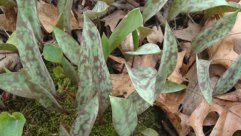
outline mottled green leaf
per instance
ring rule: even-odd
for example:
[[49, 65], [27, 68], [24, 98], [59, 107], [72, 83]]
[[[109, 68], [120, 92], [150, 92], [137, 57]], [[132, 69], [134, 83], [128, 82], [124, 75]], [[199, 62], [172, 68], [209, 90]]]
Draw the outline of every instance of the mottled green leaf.
[[222, 18], [210, 26], [198, 35], [192, 42], [192, 51], [199, 53], [203, 51], [203, 50], [217, 42], [228, 34], [232, 28], [236, 20], [237, 12], [230, 14]]
[[74, 66], [65, 58], [64, 58], [61, 63], [63, 67], [64, 73], [74, 84], [78, 85], [79, 82], [79, 78], [77, 74], [75, 73], [78, 73]]
[[39, 42], [41, 38], [40, 27], [37, 11], [36, 6], [36, 1], [30, 0], [17, 0], [18, 6], [17, 26], [16, 33], [16, 39], [17, 43], [16, 46], [18, 49], [21, 61], [24, 68], [27, 72], [33, 82], [37, 84], [42, 86], [48, 90], [53, 94], [55, 94], [55, 86], [45, 65], [42, 59], [41, 52], [40, 54], [39, 47]]
[[0, 0], [0, 6], [16, 6], [16, 2], [13, 0]]
[[137, 125], [137, 114], [135, 110], [135, 108], [131, 100], [128, 99], [111, 96], [110, 97], [111, 104], [112, 110], [112, 116], [113, 124], [115, 128], [115, 129], [120, 136], [130, 136], [133, 132], [135, 129]]
[[165, 33], [164, 38], [163, 49], [161, 59], [161, 63], [158, 72], [156, 82], [156, 89], [158, 92], [162, 92], [163, 88], [162, 88], [164, 85], [168, 76], [172, 73], [175, 68], [177, 60], [177, 45], [176, 40], [172, 33], [171, 29], [167, 23], [166, 22], [165, 29]]
[[71, 29], [69, 28], [71, 27], [70, 25], [71, 9], [72, 11], [73, 0], [59, 0], [58, 3], [59, 18], [57, 23], [56, 24], [57, 27], [63, 30], [66, 30], [69, 34]]
[[95, 19], [100, 17], [104, 15], [104, 13], [105, 15], [109, 6], [103, 1], [97, 1], [97, 2], [94, 8], [90, 11], [86, 11], [85, 14], [87, 16], [91, 19]]
[[172, 93], [180, 91], [186, 88], [186, 86], [181, 84], [176, 83], [168, 81], [167, 80], [163, 86], [162, 91], [161, 89], [161, 93]]
[[204, 96], [205, 99], [210, 105], [212, 101], [212, 94], [213, 90], [211, 84], [209, 76], [209, 69], [210, 63], [209, 61], [196, 58], [197, 64], [197, 69], [198, 83], [203, 96]]
[[214, 89], [214, 95], [220, 95], [225, 93], [231, 89], [237, 82], [240, 79], [241, 75], [241, 55], [239, 55], [239, 56], [233, 63], [225, 72], [219, 79]]
[[135, 51], [131, 51], [125, 53], [127, 54], [132, 55], [141, 55], [152, 54], [156, 54], [161, 53], [161, 51], [158, 45], [152, 43], [148, 43], [143, 45]]
[[[111, 35], [108, 42], [109, 46], [109, 52], [107, 56], [104, 57], [107, 58], [112, 51], [119, 46], [120, 43], [125, 39], [128, 34], [133, 32], [135, 30], [140, 26], [142, 25], [143, 21], [142, 15], [141, 14], [140, 9], [136, 8], [138, 9], [134, 9], [128, 13], [128, 15], [124, 18], [122, 20], [115, 29]], [[106, 48], [103, 48], [104, 50], [105, 53], [107, 49]]]
[[142, 98], [151, 105], [153, 105], [153, 103], [155, 100], [155, 90], [156, 72], [157, 74], [156, 70], [150, 67], [146, 67], [138, 66], [134, 68], [132, 68], [127, 64], [126, 63], [126, 67], [128, 71], [128, 73], [133, 84], [135, 89]]
[[136, 30], [132, 32], [132, 37], [134, 46], [134, 50], [136, 50], [139, 46], [139, 40], [138, 31]]
[[2, 43], [1, 45], [0, 43], [0, 50], [5, 50], [17, 52], [17, 50], [16, 46], [15, 46], [11, 44], [6, 43]]
[[102, 114], [109, 105], [109, 95], [111, 91], [112, 87], [111, 84], [110, 75], [104, 59], [101, 42], [101, 39], [98, 30], [88, 17], [84, 15], [83, 36], [82, 42], [81, 44], [80, 61], [80, 65], [78, 66], [78, 70], [80, 82], [77, 94], [78, 109], [80, 110], [89, 100], [92, 97], [98, 92], [101, 107], [99, 110]]
[[159, 134], [154, 130], [150, 128], [149, 128], [145, 129], [145, 130], [141, 132], [144, 136], [159, 136]]
[[160, 11], [160, 10], [165, 4], [168, 0], [148, 0], [145, 5], [143, 12], [143, 19], [145, 23], [147, 20], [148, 20], [158, 12]]
[[12, 115], [6, 112], [2, 112], [0, 115], [0, 136], [22, 136], [24, 124], [25, 124], [26, 120], [23, 114], [19, 112], [16, 112], [12, 113]]
[[135, 90], [129, 97], [128, 95], [128, 99], [131, 100], [135, 108], [136, 112], [138, 115], [142, 113], [148, 109], [151, 105], [148, 103], [141, 97], [140, 96]]
[[57, 63], [61, 63], [63, 59], [63, 53], [60, 48], [57, 47], [49, 44], [47, 44], [44, 46], [43, 53], [45, 60], [47, 60], [51, 62]]
[[95, 96], [95, 97], [91, 99], [89, 103], [79, 112], [77, 117], [72, 127], [71, 132], [71, 136], [89, 136], [90, 133], [95, 121], [98, 114], [99, 104], [98, 96]]
[[21, 72], [6, 73], [0, 74], [0, 88], [5, 91], [13, 94], [19, 96], [29, 98], [34, 98], [34, 96], [31, 92], [30, 88], [28, 87], [26, 73], [23, 71], [19, 71]]
[[56, 27], [53, 27], [54, 34], [59, 47], [60, 47], [63, 52], [71, 62], [75, 64], [75, 65], [79, 65], [80, 48], [80, 46], [71, 36], [60, 29]]
[[168, 16], [169, 20], [173, 19], [180, 13], [184, 13], [200, 11], [215, 7], [224, 5], [228, 5], [229, 3], [224, 0], [193, 0], [174, 0], [173, 2]]

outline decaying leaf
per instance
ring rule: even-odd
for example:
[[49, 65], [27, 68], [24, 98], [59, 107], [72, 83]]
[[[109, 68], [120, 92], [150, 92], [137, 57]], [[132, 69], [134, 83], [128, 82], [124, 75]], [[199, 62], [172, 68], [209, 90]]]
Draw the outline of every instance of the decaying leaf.
[[124, 136], [128, 136], [132, 134], [135, 129], [135, 128], [137, 125], [137, 114], [135, 110], [135, 108], [131, 100], [128, 99], [111, 96], [110, 97], [111, 104], [112, 110], [112, 118], [114, 125], [115, 129], [119, 135]]
[[16, 70], [20, 69], [21, 66], [19, 57], [17, 53], [9, 51], [4, 50], [0, 50], [0, 73], [2, 73], [6, 70], [3, 69], [6, 68], [12, 71], [18, 71]]
[[160, 26], [155, 26], [151, 29], [153, 30], [152, 33], [147, 36], [147, 38], [148, 42], [156, 44], [157, 43], [162, 43], [164, 36], [163, 38], [163, 34]]
[[111, 31], [113, 32], [119, 21], [120, 19], [121, 21], [122, 17], [123, 19], [126, 14], [125, 12], [121, 10], [118, 10], [116, 11], [102, 19], [105, 23], [105, 26], [109, 26]]
[[174, 32], [174, 36], [177, 38], [187, 41], [191, 41], [200, 33], [201, 29], [201, 28], [200, 24], [192, 23], [193, 22], [188, 22], [188, 27], [180, 30], [175, 30]]

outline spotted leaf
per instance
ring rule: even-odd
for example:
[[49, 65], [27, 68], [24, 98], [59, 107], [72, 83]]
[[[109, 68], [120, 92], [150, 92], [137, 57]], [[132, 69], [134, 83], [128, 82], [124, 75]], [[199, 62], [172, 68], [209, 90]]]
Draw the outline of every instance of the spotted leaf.
[[152, 54], [156, 54], [161, 53], [161, 51], [158, 45], [152, 43], [148, 43], [143, 45], [135, 51], [131, 51], [125, 53], [127, 54], [132, 55], [141, 55]]
[[192, 51], [197, 52], [195, 53], [199, 53], [201, 52], [208, 47], [217, 42], [228, 34], [232, 28], [236, 20], [237, 14], [237, 12], [230, 14], [222, 18], [215, 23], [210, 26], [198, 35], [192, 42]]
[[158, 92], [162, 92], [163, 88], [162, 88], [164, 85], [168, 76], [172, 73], [175, 68], [177, 60], [177, 45], [175, 37], [174, 37], [170, 28], [168, 24], [166, 22], [165, 30], [164, 41], [163, 45], [163, 49], [161, 59], [161, 63], [158, 72], [156, 80], [156, 89]]
[[16, 45], [18, 49], [21, 61], [24, 68], [27, 72], [33, 82], [44, 87], [45, 88], [53, 94], [55, 94], [55, 86], [45, 65], [42, 59], [41, 52], [40, 54], [39, 47], [39, 42], [41, 38], [40, 34], [41, 36], [39, 21], [36, 6], [36, 1], [30, 0], [17, 0], [18, 6], [17, 26], [16, 33], [16, 40], [18, 44], [16, 44]]
[[102, 47], [101, 40], [98, 30], [96, 27], [86, 15], [84, 15], [83, 39], [81, 44], [80, 61], [80, 65], [78, 66], [78, 70], [80, 82], [79, 87], [77, 94], [77, 101], [79, 106], [78, 109], [80, 110], [82, 106], [84, 106], [89, 100], [89, 98], [93, 97], [97, 92], [99, 97], [101, 107], [99, 108], [100, 113], [103, 113], [105, 109], [109, 106], [109, 95], [111, 91], [112, 87], [111, 84], [110, 75], [104, 59]]
[[59, 47], [60, 47], [63, 52], [67, 57], [70, 61], [76, 65], [79, 65], [80, 48], [80, 46], [71, 36], [60, 29], [56, 27], [53, 28], [53, 29], [55, 37]]
[[111, 104], [112, 110], [112, 118], [115, 129], [120, 136], [130, 136], [133, 132], [135, 129], [137, 125], [137, 114], [135, 110], [135, 108], [131, 100], [128, 99], [111, 96], [110, 97]]
[[227, 92], [228, 91], [235, 85], [240, 78], [241, 76], [241, 55], [239, 55], [239, 56], [235, 61], [225, 72], [219, 79], [214, 89], [214, 95], [220, 95]]
[[132, 68], [127, 64], [126, 63], [126, 67], [128, 71], [128, 73], [133, 84], [135, 88], [135, 89], [142, 98], [143, 99], [151, 105], [153, 105], [153, 103], [155, 100], [155, 90], [156, 72], [157, 74], [156, 70], [150, 67], [144, 67], [140, 66], [133, 68]]
[[99, 107], [99, 103], [98, 96], [94, 96], [96, 97], [92, 98], [90, 102], [79, 112], [77, 117], [71, 129], [71, 136], [89, 136], [90, 133], [96, 119], [98, 112]]
[[228, 5], [229, 3], [224, 0], [193, 0], [174, 0], [173, 2], [168, 16], [169, 20], [173, 19], [180, 13], [184, 13], [200, 11], [215, 7], [224, 5]]
[[204, 96], [205, 100], [210, 104], [212, 101], [212, 94], [213, 90], [211, 84], [209, 76], [209, 71], [210, 61], [199, 59], [197, 57], [196, 61], [197, 59], [197, 65], [196, 63], [197, 69], [198, 83], [203, 96]]
[[105, 15], [107, 11], [109, 6], [103, 1], [97, 1], [97, 2], [94, 8], [90, 11], [86, 11], [85, 14], [87, 16], [91, 19], [95, 19], [100, 17], [104, 15], [104, 13]]
[[158, 12], [160, 11], [160, 10], [164, 5], [167, 1], [168, 0], [148, 0], [146, 4], [145, 5], [143, 12], [143, 19], [145, 23], [147, 20], [148, 20], [154, 15]]

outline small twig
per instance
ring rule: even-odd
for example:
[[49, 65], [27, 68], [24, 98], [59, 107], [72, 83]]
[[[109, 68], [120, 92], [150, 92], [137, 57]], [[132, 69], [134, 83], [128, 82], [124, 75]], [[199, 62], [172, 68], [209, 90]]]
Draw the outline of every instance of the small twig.
[[139, 7], [140, 6], [139, 3], [135, 2], [137, 1], [132, 0], [128, 0], [126, 1], [135, 7]]

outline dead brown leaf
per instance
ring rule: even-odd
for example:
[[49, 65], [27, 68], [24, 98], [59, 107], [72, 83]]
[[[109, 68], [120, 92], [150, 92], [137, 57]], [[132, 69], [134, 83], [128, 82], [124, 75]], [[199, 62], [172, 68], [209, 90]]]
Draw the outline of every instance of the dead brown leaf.
[[125, 12], [121, 10], [118, 10], [116, 11], [102, 19], [105, 23], [105, 26], [109, 26], [111, 31], [113, 32], [113, 31], [117, 25], [118, 23], [126, 14]]
[[154, 44], [158, 43], [162, 43], [163, 39], [164, 38], [163, 33], [160, 26], [153, 26], [152, 31], [153, 29], [153, 32], [147, 36], [147, 39], [149, 43], [156, 43]]
[[179, 30], [175, 30], [174, 33], [174, 34], [176, 37], [177, 38], [187, 41], [191, 41], [200, 33], [201, 29], [201, 28], [200, 24], [192, 23], [194, 22], [189, 21], [188, 23], [188, 27], [184, 29]]
[[3, 73], [5, 71], [4, 68], [8, 68], [7, 69], [15, 71], [19, 69], [20, 67], [21, 66], [19, 57], [17, 53], [12, 52], [8, 51], [0, 50], [0, 73]]

